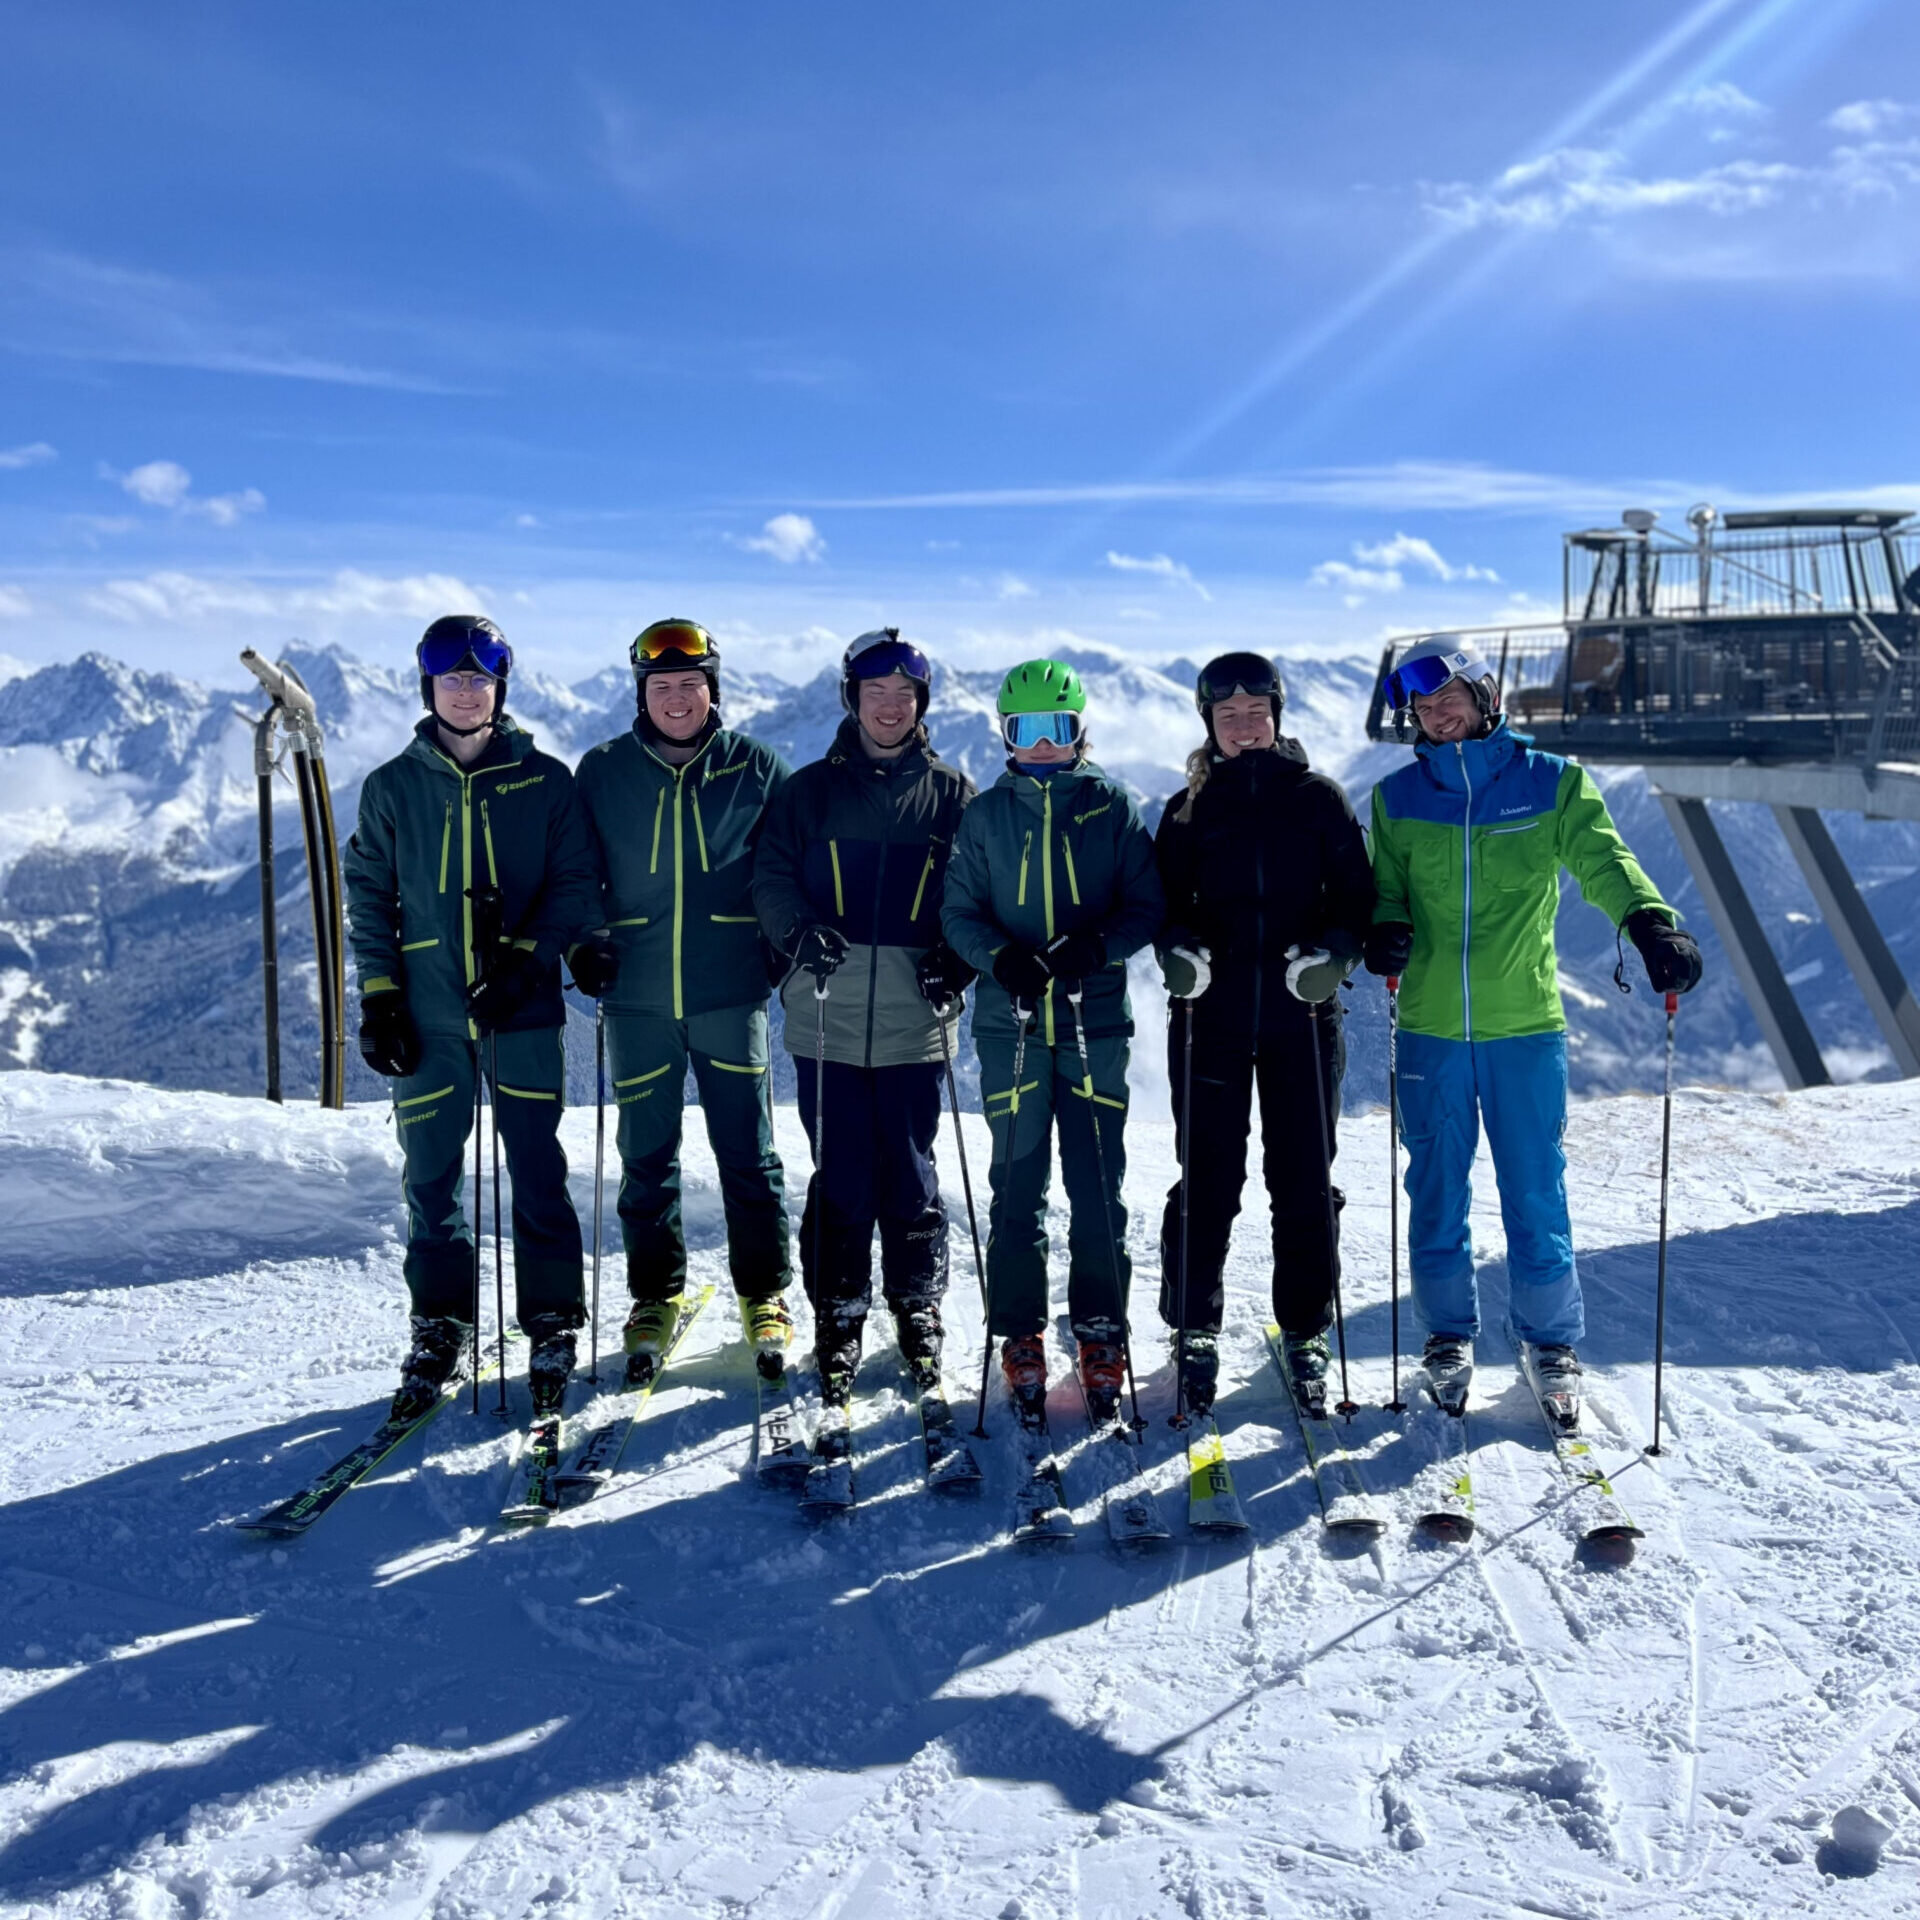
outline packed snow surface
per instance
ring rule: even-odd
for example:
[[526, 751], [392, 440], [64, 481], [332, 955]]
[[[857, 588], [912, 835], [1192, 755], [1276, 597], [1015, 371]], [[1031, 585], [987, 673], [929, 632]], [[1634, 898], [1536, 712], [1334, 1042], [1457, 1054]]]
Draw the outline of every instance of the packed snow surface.
[[[726, 1281], [714, 1169], [695, 1122], [686, 1179], [696, 1274], [723, 1283], [605, 1493], [533, 1534], [500, 1529], [514, 1437], [488, 1412], [449, 1411], [296, 1543], [249, 1543], [230, 1523], [286, 1493], [380, 1418], [404, 1340], [396, 1156], [387, 1117], [18, 1072], [0, 1076], [0, 1349], [9, 1441], [0, 1472], [0, 1911], [54, 1915], [1241, 1916], [1890, 1914], [1914, 1911], [1920, 1842], [1920, 1085], [1773, 1095], [1687, 1089], [1676, 1096], [1665, 1456], [1641, 1455], [1650, 1435], [1659, 1101], [1626, 1095], [1577, 1105], [1568, 1136], [1590, 1320], [1590, 1434], [1646, 1538], [1631, 1567], [1581, 1556], [1539, 1418], [1500, 1335], [1503, 1243], [1488, 1169], [1475, 1192], [1487, 1317], [1472, 1413], [1480, 1533], [1468, 1547], [1420, 1544], [1403, 1507], [1372, 1549], [1333, 1551], [1261, 1335], [1269, 1257], [1257, 1206], [1236, 1234], [1219, 1419], [1252, 1531], [1224, 1544], [1186, 1532], [1169, 1371], [1151, 1309], [1159, 1201], [1173, 1170], [1165, 1111], [1145, 1100], [1126, 1134], [1143, 1400], [1171, 1544], [1131, 1559], [1108, 1546], [1075, 1395], [1051, 1401], [1078, 1538], [1038, 1559], [1007, 1545], [1014, 1449], [997, 1403], [977, 1501], [929, 1495], [890, 1337], [874, 1323], [856, 1405], [857, 1511], [819, 1526], [751, 1477], [751, 1379]], [[1343, 1125], [1348, 1337], [1357, 1399], [1388, 1398], [1387, 1128], [1377, 1110]], [[955, 1233], [949, 1380], [957, 1401], [978, 1373], [980, 1317], [964, 1225]], [[1369, 1483], [1389, 1503], [1409, 1473], [1389, 1415], [1355, 1423]], [[593, 1118], [567, 1117], [577, 1196], [589, 1206]], [[602, 1298], [602, 1351], [618, 1340], [619, 1259]], [[985, 1192], [986, 1134], [967, 1117], [974, 1190]], [[807, 1164], [795, 1115], [780, 1112], [788, 1168]], [[963, 1221], [949, 1132], [941, 1165]]]

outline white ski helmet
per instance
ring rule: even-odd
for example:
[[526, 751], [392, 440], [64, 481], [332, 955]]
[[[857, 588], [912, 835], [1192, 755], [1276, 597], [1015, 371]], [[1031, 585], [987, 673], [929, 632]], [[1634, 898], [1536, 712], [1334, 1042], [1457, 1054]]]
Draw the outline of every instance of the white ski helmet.
[[1432, 695], [1454, 679], [1464, 680], [1471, 686], [1484, 723], [1490, 722], [1499, 709], [1499, 690], [1491, 664], [1463, 636], [1440, 633], [1417, 642], [1397, 660], [1385, 678], [1386, 699], [1394, 711], [1396, 736], [1405, 740], [1409, 727], [1417, 734], [1421, 732], [1413, 708], [1413, 699]]

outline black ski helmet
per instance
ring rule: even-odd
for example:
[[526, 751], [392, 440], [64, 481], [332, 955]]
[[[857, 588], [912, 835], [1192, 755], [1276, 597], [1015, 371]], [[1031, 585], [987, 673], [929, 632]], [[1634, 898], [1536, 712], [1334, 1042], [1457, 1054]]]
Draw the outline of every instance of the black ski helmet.
[[[440, 674], [479, 670], [500, 683], [493, 717], [483, 725], [492, 726], [504, 711], [513, 656], [502, 630], [488, 618], [475, 614], [456, 614], [439, 617], [430, 624], [415, 647], [423, 706], [437, 718], [432, 682]], [[483, 729], [448, 728], [455, 733], [479, 732]]]
[[669, 617], [652, 623], [634, 639], [629, 651], [640, 709], [645, 712], [645, 680], [655, 673], [699, 671], [707, 678], [711, 703], [717, 708], [722, 700], [719, 673], [720, 653], [709, 631], [694, 621]]
[[1279, 670], [1269, 658], [1250, 651], [1234, 651], [1213, 659], [1200, 671], [1195, 688], [1195, 704], [1207, 728], [1209, 741], [1214, 741], [1212, 711], [1215, 704], [1230, 697], [1237, 690], [1253, 696], [1265, 695], [1269, 698], [1277, 731], [1285, 700], [1285, 689]]

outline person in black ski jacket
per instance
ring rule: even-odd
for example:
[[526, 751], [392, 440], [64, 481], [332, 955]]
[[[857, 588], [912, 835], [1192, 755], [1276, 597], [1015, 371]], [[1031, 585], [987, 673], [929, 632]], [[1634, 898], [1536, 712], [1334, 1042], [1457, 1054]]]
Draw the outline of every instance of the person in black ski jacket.
[[962, 992], [975, 975], [942, 938], [941, 919], [949, 857], [958, 825], [976, 790], [966, 776], [935, 756], [924, 723], [932, 673], [924, 651], [888, 627], [856, 638], [841, 664], [844, 719], [824, 757], [798, 771], [773, 802], [756, 858], [753, 891], [763, 933], [789, 965], [783, 996], [786, 1043], [795, 1060], [801, 1111], [817, 1161], [800, 1230], [802, 1271], [816, 1320], [816, 1348], [826, 1403], [844, 1406], [858, 1362], [871, 1295], [872, 1243], [878, 1226], [883, 1292], [894, 1317], [901, 1355], [921, 1386], [938, 1384], [948, 1260], [947, 1221], [934, 1163], [943, 1065], [954, 1048]]
[[511, 1182], [516, 1312], [530, 1340], [529, 1380], [537, 1408], [558, 1407], [575, 1357], [575, 1331], [584, 1321], [582, 1241], [558, 1134], [565, 1096], [560, 958], [599, 918], [593, 853], [568, 766], [541, 751], [504, 710], [513, 653], [497, 627], [482, 616], [452, 615], [433, 622], [415, 650], [426, 716], [403, 752], [367, 774], [343, 866], [362, 1009], [359, 1048], [374, 1071], [391, 1079], [409, 1223], [404, 1269], [411, 1296], [413, 1342], [393, 1409], [396, 1418], [422, 1412], [456, 1370], [474, 1320], [473, 1232], [463, 1208], [463, 1168], [474, 1120], [476, 1076], [486, 1072]]
[[[1169, 1192], [1162, 1224], [1160, 1315], [1173, 1332], [1186, 1413], [1202, 1415], [1212, 1407], [1223, 1302], [1222, 1270], [1245, 1179], [1252, 1096], [1258, 1090], [1273, 1244], [1273, 1308], [1296, 1379], [1324, 1383], [1339, 1248], [1329, 1217], [1331, 1171], [1344, 1053], [1336, 991], [1362, 955], [1374, 903], [1374, 881], [1361, 832], [1341, 786], [1312, 770], [1300, 743], [1277, 734], [1285, 690], [1275, 665], [1255, 653], [1230, 653], [1210, 663], [1200, 674], [1195, 697], [1209, 736], [1190, 758], [1188, 787], [1168, 800], [1155, 841], [1169, 918], [1157, 944], [1173, 1007], [1169, 1027], [1170, 1076], [1184, 1180]], [[1191, 1038], [1190, 1114], [1185, 1072]]]

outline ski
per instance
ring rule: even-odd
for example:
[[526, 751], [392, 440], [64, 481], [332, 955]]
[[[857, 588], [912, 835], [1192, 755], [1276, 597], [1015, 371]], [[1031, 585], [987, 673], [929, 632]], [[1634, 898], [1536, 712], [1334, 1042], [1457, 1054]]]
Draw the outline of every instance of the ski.
[[1044, 1426], [1029, 1426], [1016, 1415], [1016, 1440], [1021, 1469], [1021, 1481], [1016, 1493], [1015, 1523], [1011, 1539], [1016, 1546], [1071, 1544], [1076, 1527], [1065, 1497], [1063, 1482], [1049, 1434]]
[[952, 1410], [937, 1372], [922, 1380], [903, 1356], [902, 1362], [914, 1384], [915, 1399], [921, 1427], [925, 1462], [925, 1483], [930, 1490], [946, 1493], [974, 1494], [979, 1491], [984, 1475], [973, 1453], [957, 1430]]
[[1190, 1529], [1205, 1532], [1235, 1533], [1249, 1527], [1236, 1492], [1218, 1426], [1210, 1414], [1192, 1420], [1186, 1432], [1186, 1457], [1188, 1477], [1188, 1501], [1187, 1520]]
[[709, 1282], [685, 1301], [670, 1337], [651, 1376], [640, 1386], [619, 1388], [614, 1397], [620, 1409], [616, 1417], [593, 1430], [570, 1459], [551, 1476], [557, 1505], [575, 1505], [592, 1498], [615, 1474], [631, 1434], [667, 1366], [717, 1289]]
[[500, 1513], [502, 1523], [509, 1526], [543, 1526], [558, 1506], [560, 1498], [559, 1477], [562, 1454], [563, 1419], [559, 1412], [534, 1421], [528, 1429], [526, 1452], [515, 1464], [521, 1487], [518, 1499], [510, 1498]]
[[808, 1469], [800, 1498], [801, 1511], [811, 1517], [822, 1518], [850, 1511], [855, 1504], [850, 1406], [827, 1406], [822, 1409], [812, 1442], [812, 1462]]
[[[237, 1531], [259, 1538], [298, 1538], [410, 1437], [431, 1423], [469, 1383], [463, 1371], [449, 1380], [434, 1401], [418, 1415], [408, 1420], [385, 1419], [366, 1438], [311, 1478], [299, 1491], [254, 1516], [235, 1523]], [[481, 1380], [483, 1384], [497, 1374], [497, 1363], [489, 1361], [482, 1367]]]
[[1171, 1535], [1147, 1482], [1144, 1449], [1139, 1435], [1125, 1422], [1117, 1406], [1110, 1415], [1098, 1419], [1076, 1365], [1074, 1375], [1080, 1389], [1092, 1437], [1088, 1452], [1099, 1463], [1105, 1478], [1101, 1496], [1110, 1534], [1118, 1546], [1145, 1547], [1164, 1543]]
[[756, 1477], [761, 1484], [779, 1487], [798, 1487], [810, 1472], [810, 1457], [803, 1436], [789, 1370], [782, 1364], [777, 1375], [770, 1379], [757, 1362], [754, 1369], [757, 1402], [754, 1459]]
[[1632, 1520], [1589, 1442], [1557, 1421], [1541, 1394], [1525, 1343], [1518, 1343], [1521, 1370], [1550, 1437], [1559, 1470], [1574, 1495], [1568, 1506], [1582, 1540], [1607, 1547], [1623, 1562], [1631, 1558], [1644, 1531]]
[[1292, 1404], [1327, 1531], [1351, 1537], [1376, 1537], [1385, 1531], [1386, 1520], [1361, 1478], [1353, 1455], [1335, 1432], [1323, 1409], [1316, 1417], [1295, 1391], [1279, 1325], [1269, 1322], [1266, 1328], [1266, 1344]]
[[1414, 1404], [1407, 1414], [1407, 1435], [1426, 1457], [1410, 1488], [1416, 1531], [1430, 1538], [1453, 1544], [1472, 1538], [1476, 1523], [1471, 1471], [1471, 1439], [1465, 1412], [1449, 1413], [1436, 1398], [1424, 1398], [1416, 1386]]

